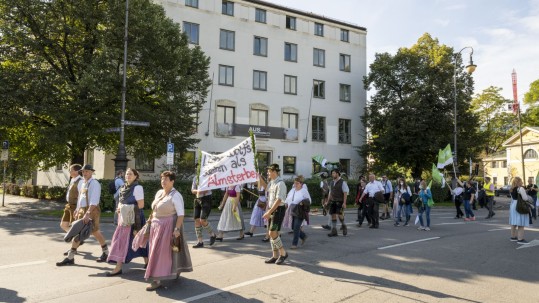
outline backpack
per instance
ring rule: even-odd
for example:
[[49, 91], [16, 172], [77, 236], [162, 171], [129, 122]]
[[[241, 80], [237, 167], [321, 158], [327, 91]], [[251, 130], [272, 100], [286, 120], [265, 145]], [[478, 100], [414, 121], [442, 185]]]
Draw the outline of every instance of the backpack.
[[116, 178], [112, 180], [111, 180], [108, 185], [108, 188], [109, 194], [114, 195], [117, 191], [115, 183]]

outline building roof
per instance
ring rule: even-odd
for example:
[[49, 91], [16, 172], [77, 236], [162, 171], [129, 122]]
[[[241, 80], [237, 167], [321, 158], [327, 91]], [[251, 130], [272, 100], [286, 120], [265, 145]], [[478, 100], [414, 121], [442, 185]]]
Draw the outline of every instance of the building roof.
[[[520, 137], [520, 132], [517, 132], [512, 136], [502, 143], [502, 146], [506, 147], [510, 146], [515, 145], [515, 144], [520, 145], [520, 142], [514, 142], [517, 141]], [[531, 127], [525, 126], [527, 127], [522, 128], [522, 136], [530, 132], [533, 132], [539, 134], [539, 127]]]
[[252, 3], [285, 11], [300, 15], [317, 19], [336, 24], [341, 25], [359, 30], [363, 31], [367, 31], [366, 27], [362, 27], [358, 25], [351, 23], [335, 19], [312, 13], [313, 12], [307, 12], [292, 8], [280, 5], [275, 4], [270, 2], [258, 0], [243, 0], [244, 2], [248, 2]]

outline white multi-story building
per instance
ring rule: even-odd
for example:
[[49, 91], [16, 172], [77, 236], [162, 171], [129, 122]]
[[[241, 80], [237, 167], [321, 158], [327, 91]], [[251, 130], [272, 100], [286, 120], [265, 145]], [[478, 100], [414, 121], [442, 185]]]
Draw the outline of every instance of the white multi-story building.
[[[366, 95], [362, 80], [366, 73], [366, 28], [323, 16], [273, 4], [269, 1], [247, 0], [153, 0], [157, 4], [162, 5], [169, 17], [181, 25], [182, 30], [187, 34], [193, 47], [198, 46], [211, 58], [209, 73], [213, 81], [206, 103], [198, 118], [199, 123], [196, 135], [200, 140], [198, 149], [214, 153], [222, 153], [247, 138], [249, 129], [253, 130], [257, 138], [257, 150], [259, 154], [259, 167], [274, 163], [280, 163], [285, 178], [300, 174], [311, 176], [317, 168], [313, 165], [312, 156], [323, 155], [329, 162], [340, 162], [343, 168], [349, 175], [354, 176], [362, 162], [357, 149], [366, 142], [365, 130], [360, 118], [364, 114]], [[87, 156], [87, 162], [98, 168], [96, 177], [112, 178], [114, 169], [113, 156], [97, 151], [91, 153], [92, 159]], [[153, 161], [141, 161], [132, 155], [129, 165], [140, 170], [143, 178], [154, 177], [164, 166], [164, 159]]]
[[262, 165], [275, 162], [283, 166], [283, 174], [303, 174], [308, 176], [313, 173], [312, 156], [322, 155], [332, 162], [340, 162], [349, 173], [354, 173], [361, 162], [357, 150], [365, 141], [365, 131], [360, 118], [363, 114], [366, 102], [366, 94], [362, 80], [366, 73], [366, 29], [356, 25], [274, 4], [269, 1], [247, 0], [239, 1], [203, 0], [155, 0], [165, 8], [167, 15], [180, 24], [193, 45], [198, 45], [211, 59], [209, 74], [214, 78], [209, 97], [199, 117], [200, 123], [197, 134], [201, 141], [198, 148], [210, 152], [222, 152], [238, 143], [246, 137], [249, 129], [253, 129], [257, 137], [257, 151]]

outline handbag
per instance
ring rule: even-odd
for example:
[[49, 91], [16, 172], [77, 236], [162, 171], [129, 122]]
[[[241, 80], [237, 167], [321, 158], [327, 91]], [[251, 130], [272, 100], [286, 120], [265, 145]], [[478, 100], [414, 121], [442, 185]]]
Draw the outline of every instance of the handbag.
[[423, 207], [423, 202], [421, 200], [420, 196], [417, 196], [413, 202], [413, 205], [419, 209]]
[[516, 208], [516, 211], [521, 214], [529, 214], [531, 207], [531, 203], [523, 199], [520, 193], [518, 193]]

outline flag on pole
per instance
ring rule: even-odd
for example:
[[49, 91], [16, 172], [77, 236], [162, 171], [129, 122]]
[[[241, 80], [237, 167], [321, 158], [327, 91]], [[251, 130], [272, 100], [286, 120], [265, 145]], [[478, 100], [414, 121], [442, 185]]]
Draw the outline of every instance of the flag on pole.
[[321, 165], [321, 167], [326, 167], [327, 160], [324, 156], [320, 155], [317, 155], [312, 157], [313, 160]]
[[443, 150], [439, 149], [438, 155], [438, 159], [437, 168], [439, 169], [443, 169], [445, 166], [446, 159], [445, 158], [445, 154]]
[[445, 161], [444, 163], [444, 167], [453, 163], [453, 157], [450, 145], [449, 143], [443, 151], [444, 153], [444, 157]]
[[[432, 164], [432, 177], [436, 182], [440, 183], [442, 188], [446, 187], [445, 186], [445, 180], [442, 173], [438, 170], [434, 164]], [[432, 180], [430, 184], [429, 185], [429, 189], [432, 182]]]

